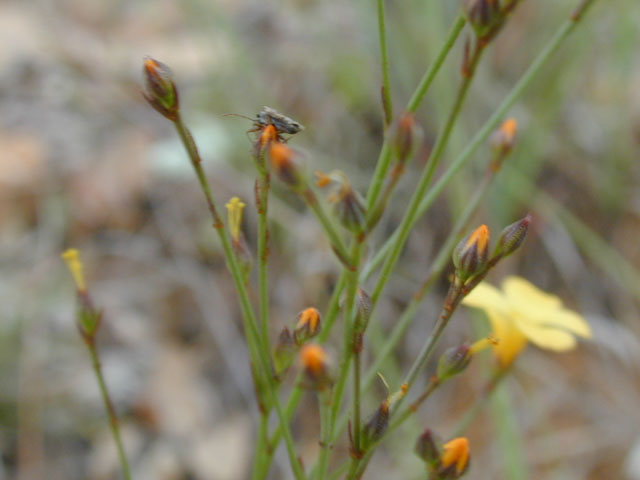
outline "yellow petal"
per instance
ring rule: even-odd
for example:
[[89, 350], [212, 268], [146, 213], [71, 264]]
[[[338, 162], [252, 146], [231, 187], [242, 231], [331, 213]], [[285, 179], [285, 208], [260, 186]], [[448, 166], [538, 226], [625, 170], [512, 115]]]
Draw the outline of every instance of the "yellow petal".
[[483, 282], [476, 286], [462, 301], [463, 304], [472, 307], [484, 309], [486, 311], [494, 311], [505, 315], [508, 311], [508, 305], [505, 297], [498, 289], [487, 283]]
[[519, 353], [526, 347], [527, 339], [525, 335], [519, 330], [510, 317], [494, 311], [486, 311], [487, 315], [489, 319], [496, 342], [492, 346], [493, 353], [498, 359], [502, 366], [506, 366], [512, 363]]
[[547, 319], [543, 322], [544, 324], [565, 330], [579, 336], [586, 338], [591, 338], [592, 334], [591, 329], [589, 325], [582, 316], [577, 313], [567, 309], [562, 309], [551, 313]]
[[570, 333], [553, 325], [538, 324], [530, 322], [529, 319], [516, 315], [514, 319], [515, 325], [529, 341], [542, 348], [558, 351], [562, 351], [569, 350], [575, 347], [577, 342], [574, 336]]
[[560, 299], [554, 295], [544, 292], [523, 278], [515, 276], [509, 276], [503, 282], [502, 287], [505, 295], [512, 307], [521, 312], [547, 310], [557, 309], [562, 307], [562, 303]]

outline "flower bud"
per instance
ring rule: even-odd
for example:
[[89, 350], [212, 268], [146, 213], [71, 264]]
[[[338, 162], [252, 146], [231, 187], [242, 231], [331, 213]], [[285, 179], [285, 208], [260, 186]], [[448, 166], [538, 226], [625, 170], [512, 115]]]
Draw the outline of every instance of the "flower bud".
[[415, 446], [414, 451], [422, 460], [426, 462], [429, 470], [431, 471], [436, 468], [436, 467], [440, 461], [441, 453], [439, 446], [440, 442], [432, 431], [431, 429], [426, 429], [418, 439]]
[[441, 479], [452, 480], [460, 478], [466, 471], [469, 465], [469, 443], [466, 437], [459, 437], [450, 441], [443, 445], [443, 452], [440, 458], [440, 466], [438, 472]]
[[301, 366], [302, 366], [309, 387], [315, 390], [323, 390], [331, 384], [331, 380], [328, 371], [328, 367], [327, 354], [323, 348], [316, 344], [308, 344], [301, 349], [299, 357]]
[[532, 216], [528, 213], [524, 218], [506, 227], [501, 233], [492, 256], [494, 258], [498, 257], [503, 258], [515, 252], [522, 244], [527, 234], [528, 228], [532, 220]]
[[295, 159], [296, 154], [290, 147], [280, 142], [272, 142], [269, 151], [272, 166], [273, 170], [280, 180], [294, 190], [298, 190], [303, 187], [304, 182]]
[[320, 332], [321, 318], [320, 312], [316, 308], [310, 307], [300, 312], [297, 317], [296, 325], [294, 330], [293, 337], [295, 344], [299, 346], [315, 336]]
[[173, 121], [177, 119], [179, 106], [178, 96], [178, 92], [174, 83], [172, 73], [168, 66], [150, 57], [145, 57], [143, 70], [144, 80], [144, 88], [143, 95], [152, 107], [168, 119]]
[[291, 334], [288, 327], [284, 327], [279, 336], [273, 352], [274, 366], [277, 375], [281, 374], [288, 369], [294, 359], [296, 348]]
[[76, 320], [77, 326], [84, 340], [91, 343], [95, 334], [101, 322], [102, 316], [102, 312], [95, 308], [87, 290], [86, 283], [83, 272], [84, 268], [77, 249], [71, 248], [62, 253], [61, 256], [67, 266], [75, 283], [78, 303], [76, 313]]
[[316, 172], [318, 187], [324, 187], [331, 184], [333, 188], [332, 193], [328, 196], [328, 200], [333, 206], [334, 213], [344, 227], [355, 233], [359, 233], [363, 232], [366, 223], [365, 219], [366, 213], [363, 200], [359, 194], [353, 189], [349, 180], [343, 172], [335, 170], [326, 175], [321, 172]]
[[354, 327], [356, 333], [364, 333], [368, 324], [371, 312], [371, 300], [369, 295], [365, 291], [358, 287], [356, 295], [356, 318]]
[[437, 373], [438, 381], [442, 382], [464, 371], [470, 362], [471, 358], [470, 345], [464, 344], [457, 347], [453, 347], [446, 350], [439, 360], [437, 368]]
[[456, 268], [456, 273], [460, 280], [464, 281], [473, 276], [480, 273], [486, 268], [488, 260], [488, 250], [490, 234], [489, 228], [485, 225], [481, 225], [458, 244], [453, 254], [453, 261]]
[[362, 449], [365, 450], [372, 444], [379, 440], [386, 431], [389, 423], [389, 402], [386, 398], [376, 410], [365, 422], [362, 428]]
[[502, 153], [508, 153], [514, 146], [517, 127], [517, 121], [513, 118], [509, 118], [504, 121], [498, 129], [494, 131], [490, 139], [490, 143], [495, 152]]
[[469, 23], [474, 30], [478, 38], [482, 38], [492, 33], [492, 32], [501, 21], [502, 17], [499, 0], [466, 0], [463, 5], [463, 9]]
[[422, 132], [414, 117], [411, 113], [404, 113], [398, 120], [394, 130], [393, 144], [398, 162], [405, 163], [411, 156], [414, 152], [415, 148], [419, 142]]

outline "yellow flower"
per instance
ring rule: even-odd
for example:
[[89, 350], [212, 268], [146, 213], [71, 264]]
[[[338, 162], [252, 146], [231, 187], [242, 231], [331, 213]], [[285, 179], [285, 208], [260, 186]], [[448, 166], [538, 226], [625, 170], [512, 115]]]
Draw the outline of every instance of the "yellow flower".
[[470, 456], [468, 439], [464, 437], [459, 437], [450, 441], [443, 445], [443, 452], [440, 458], [442, 470], [448, 472], [450, 469], [454, 479], [457, 478], [465, 472], [468, 466]]
[[563, 307], [562, 302], [558, 297], [542, 291], [521, 277], [510, 276], [504, 280], [501, 291], [486, 283], [478, 284], [464, 299], [462, 304], [484, 310], [488, 317], [497, 341], [492, 347], [495, 355], [502, 366], [508, 366], [525, 347], [529, 341], [541, 348], [557, 351], [565, 351], [574, 348], [577, 342], [574, 335], [586, 338], [592, 337], [590, 327], [580, 315]]
[[246, 205], [237, 197], [232, 197], [226, 205], [228, 212], [229, 228], [232, 239], [237, 243], [240, 239], [242, 216], [243, 210]]
[[66, 264], [74, 280], [76, 287], [78, 291], [82, 292], [86, 291], [86, 285], [83, 272], [83, 265], [81, 260], [79, 254], [78, 250], [74, 248], [70, 248], [61, 254], [62, 258]]

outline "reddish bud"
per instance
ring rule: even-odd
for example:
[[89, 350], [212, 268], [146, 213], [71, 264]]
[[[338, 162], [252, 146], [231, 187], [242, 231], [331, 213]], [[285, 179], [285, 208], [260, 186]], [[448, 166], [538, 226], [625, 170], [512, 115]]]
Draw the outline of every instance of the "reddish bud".
[[173, 76], [171, 71], [168, 66], [150, 57], [145, 57], [143, 70], [144, 80], [144, 86], [143, 95], [152, 107], [168, 119], [173, 121], [177, 119], [179, 107], [178, 92], [173, 80]]

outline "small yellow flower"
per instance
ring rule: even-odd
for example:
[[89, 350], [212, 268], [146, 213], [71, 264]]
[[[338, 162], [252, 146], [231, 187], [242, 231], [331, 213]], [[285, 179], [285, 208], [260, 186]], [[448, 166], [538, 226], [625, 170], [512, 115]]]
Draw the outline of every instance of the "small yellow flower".
[[509, 366], [526, 346], [529, 341], [541, 348], [557, 351], [567, 351], [577, 346], [575, 335], [585, 338], [591, 338], [591, 328], [579, 314], [563, 307], [562, 302], [558, 297], [542, 291], [521, 277], [511, 276], [504, 280], [501, 291], [486, 283], [479, 284], [463, 300], [462, 304], [484, 310], [488, 317], [497, 341], [492, 347], [495, 355], [502, 366]]
[[232, 197], [226, 205], [228, 213], [229, 228], [231, 236], [235, 243], [239, 242], [241, 230], [242, 216], [243, 210], [246, 205], [237, 197]]
[[83, 272], [83, 265], [79, 255], [78, 249], [71, 248], [60, 254], [70, 272], [76, 285], [77, 290], [81, 292], [86, 292], [86, 285]]

